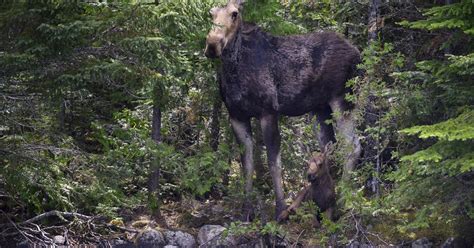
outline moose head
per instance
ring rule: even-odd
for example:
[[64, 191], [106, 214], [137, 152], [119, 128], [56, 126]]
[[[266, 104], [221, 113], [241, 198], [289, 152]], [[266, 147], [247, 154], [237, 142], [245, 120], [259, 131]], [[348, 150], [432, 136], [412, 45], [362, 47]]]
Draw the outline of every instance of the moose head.
[[229, 0], [225, 6], [221, 7], [215, 7], [210, 10], [210, 13], [212, 17], [212, 22], [213, 26], [208, 35], [207, 34], [205, 54], [207, 58], [216, 58], [220, 57], [223, 51], [226, 47], [229, 42], [233, 40], [242, 23], [241, 12], [244, 0]]

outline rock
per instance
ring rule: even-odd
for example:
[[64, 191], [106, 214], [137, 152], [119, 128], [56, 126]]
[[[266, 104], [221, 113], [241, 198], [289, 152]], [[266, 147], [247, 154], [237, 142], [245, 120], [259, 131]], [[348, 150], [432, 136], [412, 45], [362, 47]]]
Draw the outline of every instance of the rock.
[[[27, 240], [23, 240], [17, 244], [16, 247], [19, 248], [29, 248], [30, 246], [29, 242]], [[6, 247], [8, 247], [7, 245]]]
[[354, 241], [346, 245], [346, 248], [374, 248], [378, 246], [376, 246], [364, 243], [360, 243], [359, 241]]
[[358, 241], [354, 241], [346, 245], [346, 248], [358, 248], [360, 247], [360, 243]]
[[134, 243], [130, 241], [126, 240], [123, 240], [118, 238], [116, 239], [112, 239], [114, 240], [107, 241], [100, 246], [98, 247], [104, 247], [121, 248], [134, 248], [136, 247]]
[[225, 212], [225, 210], [223, 206], [219, 205], [213, 205], [211, 208], [211, 213], [215, 215], [219, 215]]
[[198, 241], [200, 245], [200, 247], [214, 247], [218, 246], [227, 247], [235, 247], [236, 245], [235, 239], [231, 236], [224, 237], [222, 234], [227, 229], [222, 226], [218, 225], [206, 225], [202, 227], [201, 227], [198, 234]]
[[138, 247], [149, 248], [158, 248], [162, 247], [166, 245], [166, 242], [164, 237], [162, 233], [158, 231], [153, 229], [149, 229], [139, 234], [136, 240], [136, 244]]
[[455, 237], [449, 237], [441, 246], [441, 248], [460, 248], [469, 247], [467, 243], [463, 238]]
[[196, 241], [195, 239], [191, 234], [180, 231], [166, 231], [164, 234], [168, 245], [175, 246], [183, 248], [192, 248], [198, 246], [196, 245]]
[[65, 243], [66, 241], [65, 237], [60, 235], [57, 235], [53, 237], [53, 240], [54, 244], [58, 244], [60, 245]]
[[411, 247], [414, 248], [431, 248], [433, 246], [431, 242], [430, 242], [427, 237], [416, 240], [413, 242]]

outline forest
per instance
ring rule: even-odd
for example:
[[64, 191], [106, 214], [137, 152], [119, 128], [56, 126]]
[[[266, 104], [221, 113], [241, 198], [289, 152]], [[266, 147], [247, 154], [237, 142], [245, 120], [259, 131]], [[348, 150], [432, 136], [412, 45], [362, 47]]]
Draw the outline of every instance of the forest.
[[[0, 3], [0, 247], [176, 247], [474, 247], [474, 1], [470, 0], [245, 0], [7, 0]], [[236, 137], [238, 133], [223, 97], [223, 78], [219, 71], [227, 63], [206, 57], [210, 31], [226, 28], [212, 18], [233, 4], [235, 9], [230, 18], [254, 24], [270, 37], [336, 32], [360, 52], [360, 63], [354, 65], [355, 73], [345, 84], [344, 100], [353, 106], [350, 113], [361, 147], [354, 169], [347, 172], [344, 166], [348, 151], [338, 132], [335, 141], [325, 148], [317, 139], [322, 125], [340, 127], [335, 121], [344, 113], [335, 113], [317, 126], [318, 114], [309, 113], [294, 117], [279, 115], [276, 120], [281, 138], [281, 181], [286, 206], [291, 206], [301, 189], [308, 184], [307, 171], [311, 158], [323, 158], [335, 195], [334, 220], [318, 213], [325, 209], [316, 201], [304, 201], [283, 221], [275, 217], [279, 212], [275, 205], [278, 194], [272, 179], [275, 167], [267, 141], [276, 137], [264, 135], [256, 117], [250, 123], [253, 154], [240, 156], [248, 151]], [[247, 191], [245, 162], [249, 159], [254, 162], [253, 187]], [[244, 206], [251, 206], [252, 216], [246, 214]], [[252, 78], [251, 74], [230, 77]]]

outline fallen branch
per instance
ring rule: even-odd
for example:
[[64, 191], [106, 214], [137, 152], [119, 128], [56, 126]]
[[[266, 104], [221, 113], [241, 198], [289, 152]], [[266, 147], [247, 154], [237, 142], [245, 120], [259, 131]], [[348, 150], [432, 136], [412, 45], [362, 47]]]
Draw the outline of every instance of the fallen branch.
[[[25, 221], [16, 223], [9, 218], [8, 214], [0, 210], [0, 211], [5, 217], [8, 223], [0, 224], [0, 227], [5, 227], [5, 229], [0, 232], [0, 237], [8, 237], [17, 235], [21, 235], [28, 243], [32, 243], [36, 242], [49, 245], [53, 244], [53, 237], [60, 233], [65, 237], [67, 244], [73, 245], [75, 243], [79, 243], [85, 241], [95, 245], [101, 238], [100, 234], [104, 229], [108, 232], [126, 232], [135, 234], [140, 232], [137, 230], [108, 223], [107, 224], [105, 219], [98, 216], [90, 216], [78, 213], [70, 212], [64, 212], [55, 210], [43, 213]], [[41, 221], [53, 217], [57, 217], [60, 219], [58, 224], [50, 226], [45, 226]], [[79, 229], [79, 234], [74, 231]]]
[[372, 245], [372, 243], [370, 239], [368, 238], [366, 234], [370, 235], [376, 238], [387, 246], [392, 246], [394, 245], [390, 244], [381, 238], [378, 234], [367, 231], [362, 225], [360, 220], [357, 220], [357, 217], [354, 215], [353, 210], [352, 208], [350, 212], [350, 213], [353, 220], [354, 220], [357, 233], [354, 236], [350, 241], [349, 243], [350, 243], [358, 238], [360, 232], [366, 240]]
[[39, 215], [23, 222], [20, 224], [28, 224], [33, 223], [52, 216], [56, 216], [62, 218], [66, 217], [67, 218], [78, 218], [84, 220], [91, 220], [93, 217], [77, 213], [69, 212], [63, 212], [55, 210], [54, 210]]
[[111, 228], [115, 228], [122, 231], [134, 233], [139, 233], [139, 231], [137, 230], [128, 228], [115, 225], [111, 224], [105, 224], [106, 227]]

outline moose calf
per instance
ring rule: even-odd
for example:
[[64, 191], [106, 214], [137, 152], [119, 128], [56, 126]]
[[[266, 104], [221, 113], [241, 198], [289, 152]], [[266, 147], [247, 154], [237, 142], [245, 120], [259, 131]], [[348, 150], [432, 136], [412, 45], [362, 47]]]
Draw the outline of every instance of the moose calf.
[[[329, 161], [328, 156], [329, 152], [326, 146], [323, 152], [315, 156], [313, 156], [309, 162], [309, 167], [307, 171], [307, 175], [309, 183], [300, 191], [292, 204], [278, 216], [278, 221], [283, 221], [288, 219], [289, 215], [295, 211], [300, 206], [302, 202], [312, 200], [320, 208], [320, 213], [325, 212], [329, 219], [334, 220], [334, 210], [336, 201], [335, 188], [334, 182], [329, 172]], [[320, 226], [319, 219], [319, 213], [315, 213], [314, 224], [315, 228]]]

